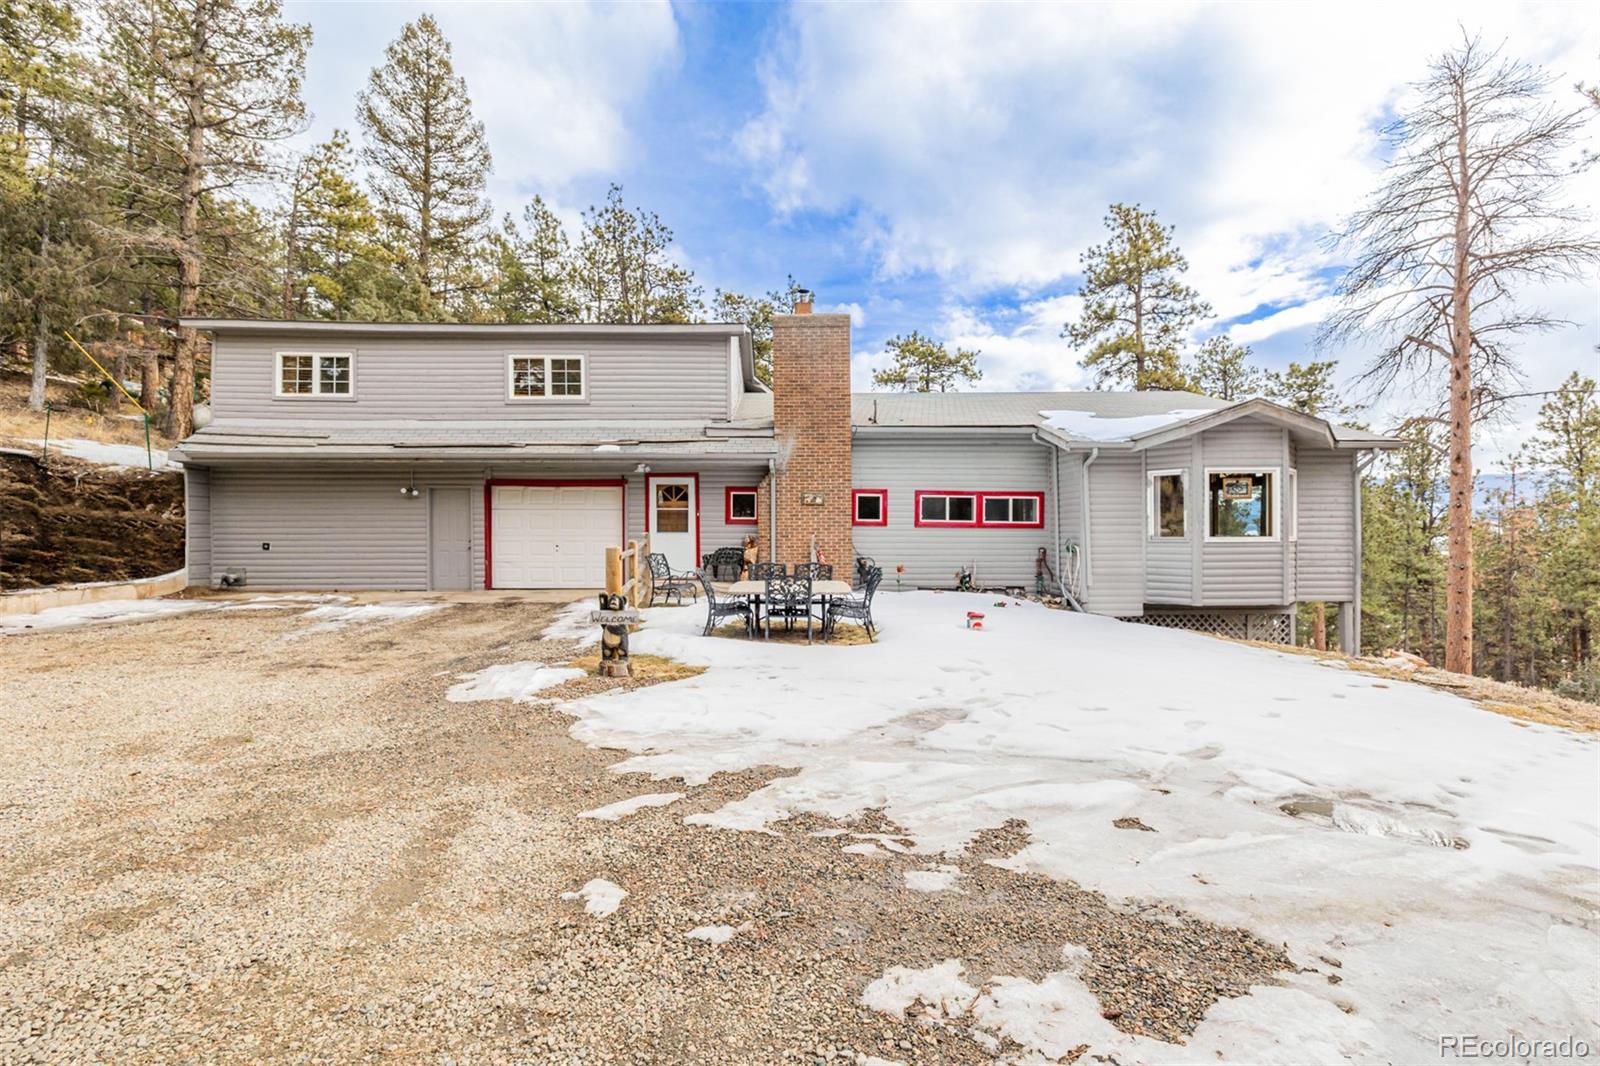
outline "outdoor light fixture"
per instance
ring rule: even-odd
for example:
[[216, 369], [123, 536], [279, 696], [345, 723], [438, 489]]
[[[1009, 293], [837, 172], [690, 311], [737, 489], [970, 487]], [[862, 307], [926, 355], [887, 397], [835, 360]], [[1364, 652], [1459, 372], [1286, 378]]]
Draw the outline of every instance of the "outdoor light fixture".
[[400, 488], [400, 496], [407, 498], [416, 498], [420, 496], [420, 490], [414, 485], [414, 468], [408, 476], [408, 485]]
[[640, 462], [635, 468], [634, 473], [639, 474], [645, 474], [649, 473], [651, 469], [649, 464]]

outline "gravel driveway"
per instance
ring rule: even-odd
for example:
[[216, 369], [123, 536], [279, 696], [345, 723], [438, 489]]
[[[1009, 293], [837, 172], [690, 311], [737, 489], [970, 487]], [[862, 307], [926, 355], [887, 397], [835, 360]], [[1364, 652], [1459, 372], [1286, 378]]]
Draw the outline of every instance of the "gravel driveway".
[[[297, 609], [205, 612], [147, 622], [0, 638], [0, 835], [0, 1061], [344, 1061], [382, 1058], [562, 1062], [987, 1062], [1009, 1050], [961, 1029], [876, 1013], [858, 1002], [865, 986], [891, 967], [963, 958], [970, 973], [1043, 974], [1060, 967], [1063, 943], [1086, 945], [1094, 962], [1084, 976], [1107, 1017], [1127, 1031], [1180, 1040], [1210, 1005], [1289, 965], [1279, 951], [1244, 933], [985, 864], [1026, 842], [1020, 824], [986, 834], [964, 854], [935, 860], [960, 867], [962, 892], [914, 891], [904, 875], [931, 860], [895, 851], [897, 828], [876, 817], [849, 824], [791, 820], [769, 835], [683, 825], [787, 772], [780, 767], [720, 775], [698, 788], [608, 773], [618, 756], [570, 740], [567, 719], [549, 704], [445, 701], [456, 675], [509, 661], [566, 662], [573, 646], [539, 637], [554, 608], [515, 599], [482, 598], [403, 620], [314, 629]], [[608, 822], [578, 815], [640, 794], [682, 790], [684, 799]], [[628, 891], [614, 915], [593, 917], [569, 894], [600, 877]], [[706, 925], [737, 930], [725, 944], [685, 936]], [[890, 850], [859, 854], [860, 834], [882, 835]]]

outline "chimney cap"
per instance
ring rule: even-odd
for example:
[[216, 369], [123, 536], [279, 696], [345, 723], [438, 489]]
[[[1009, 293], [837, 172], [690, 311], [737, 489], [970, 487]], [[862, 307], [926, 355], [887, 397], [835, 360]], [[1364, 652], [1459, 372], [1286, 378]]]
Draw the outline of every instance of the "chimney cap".
[[801, 288], [795, 289], [793, 310], [793, 314], [811, 314], [813, 309], [814, 294], [812, 290]]

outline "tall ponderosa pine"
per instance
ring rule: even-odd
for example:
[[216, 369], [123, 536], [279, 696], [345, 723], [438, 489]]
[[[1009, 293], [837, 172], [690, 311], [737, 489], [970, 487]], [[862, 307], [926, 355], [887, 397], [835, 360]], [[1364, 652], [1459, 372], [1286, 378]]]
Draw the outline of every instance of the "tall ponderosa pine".
[[874, 374], [873, 384], [880, 387], [912, 392], [945, 392], [957, 390], [962, 383], [972, 383], [981, 379], [983, 371], [976, 365], [980, 351], [959, 348], [952, 354], [943, 342], [935, 342], [916, 331], [891, 338], [886, 345], [893, 357], [893, 364]]
[[580, 307], [574, 286], [570, 242], [559, 218], [541, 198], [537, 196], [523, 210], [521, 225], [508, 213], [492, 243], [495, 273], [489, 304], [496, 320], [519, 323], [553, 323], [577, 321]]
[[1509, 345], [1520, 334], [1553, 328], [1561, 323], [1546, 313], [1518, 305], [1519, 287], [1580, 276], [1600, 259], [1600, 244], [1582, 213], [1562, 200], [1590, 108], [1564, 106], [1551, 100], [1547, 75], [1470, 40], [1434, 61], [1428, 77], [1416, 87], [1416, 102], [1390, 127], [1394, 150], [1385, 182], [1369, 205], [1352, 217], [1340, 238], [1356, 258], [1343, 283], [1343, 306], [1324, 327], [1323, 341], [1343, 343], [1359, 337], [1378, 337], [1386, 346], [1368, 374], [1380, 391], [1407, 377], [1435, 385], [1446, 400], [1450, 453], [1449, 564], [1446, 669], [1470, 674], [1473, 667], [1473, 423], [1517, 369]]
[[1104, 222], [1112, 236], [1103, 244], [1090, 247], [1081, 257], [1086, 279], [1078, 291], [1085, 301], [1079, 321], [1065, 325], [1062, 334], [1076, 349], [1090, 348], [1081, 365], [1094, 372], [1096, 384], [1141, 389], [1184, 389], [1189, 385], [1180, 368], [1180, 353], [1189, 328], [1212, 313], [1196, 291], [1180, 281], [1188, 262], [1173, 242], [1173, 227], [1160, 225], [1154, 214], [1136, 205], [1112, 204]]
[[86, 105], [90, 97], [86, 65], [79, 46], [80, 25], [69, 5], [51, 0], [13, 0], [0, 7], [0, 248], [0, 341], [31, 349], [32, 370], [29, 403], [36, 411], [43, 408], [51, 342], [59, 343], [59, 330], [90, 309], [97, 294], [91, 272], [99, 256], [96, 223], [101, 223], [101, 184], [91, 179], [99, 148]]
[[397, 259], [414, 270], [416, 314], [424, 318], [454, 317], [468, 295], [480, 286], [475, 263], [491, 209], [484, 192], [491, 161], [482, 123], [475, 118], [465, 82], [454, 70], [450, 45], [431, 16], [425, 14], [405, 26], [385, 52], [385, 63], [371, 71], [366, 89], [358, 96], [358, 115], [364, 134], [363, 158], [371, 170], [373, 194], [394, 241]]
[[589, 207], [583, 214], [583, 226], [574, 254], [574, 276], [584, 321], [622, 323], [667, 323], [695, 321], [703, 311], [700, 290], [691, 271], [670, 258], [673, 233], [656, 214], [626, 207], [620, 186], [612, 184], [603, 205]]
[[[138, 142], [121, 159], [125, 169], [117, 180], [138, 191], [129, 197], [130, 214], [121, 225], [124, 242], [176, 261], [174, 317], [195, 317], [210, 286], [229, 302], [245, 272], [235, 270], [237, 257], [250, 258], [268, 238], [269, 224], [258, 212], [233, 196], [275, 174], [271, 146], [301, 130], [305, 116], [299, 92], [310, 35], [309, 27], [283, 22], [279, 0], [102, 0], [109, 106], [127, 119], [127, 135]], [[191, 431], [198, 335], [190, 328], [178, 328], [167, 432], [181, 438]], [[249, 264], [258, 278], [264, 263]]]
[[1235, 342], [1225, 335], [1217, 335], [1206, 340], [1195, 355], [1185, 374], [1196, 390], [1204, 394], [1228, 401], [1236, 401], [1260, 395], [1265, 383], [1263, 371], [1249, 362], [1251, 349]]
[[395, 318], [384, 286], [394, 288], [387, 250], [380, 244], [380, 225], [370, 199], [354, 178], [354, 160], [347, 133], [336, 129], [328, 141], [315, 147], [298, 166], [292, 202], [286, 226], [286, 293], [292, 304], [292, 314], [333, 320]]

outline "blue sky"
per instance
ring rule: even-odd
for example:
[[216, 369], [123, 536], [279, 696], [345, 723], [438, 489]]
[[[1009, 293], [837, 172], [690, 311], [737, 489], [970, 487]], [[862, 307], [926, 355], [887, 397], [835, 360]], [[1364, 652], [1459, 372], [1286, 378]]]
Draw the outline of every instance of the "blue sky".
[[[1195, 284], [1219, 312], [1195, 337], [1227, 330], [1272, 367], [1305, 358], [1341, 266], [1323, 237], [1373, 186], [1382, 161], [1378, 129], [1429, 58], [1467, 26], [1552, 70], [1563, 90], [1578, 79], [1600, 82], [1600, 24], [1576, 5], [1126, 5], [386, 4], [287, 3], [286, 15], [314, 27], [305, 97], [315, 117], [306, 141], [354, 124], [354, 95], [404, 21], [431, 10], [450, 39], [496, 158], [490, 193], [498, 209], [515, 211], [536, 192], [572, 221], [616, 180], [631, 203], [656, 211], [676, 232], [679, 255], [706, 284], [753, 292], [781, 286], [787, 273], [818, 292], [821, 306], [854, 314], [857, 387], [866, 386], [887, 337], [913, 328], [983, 352], [984, 388], [1074, 388], [1089, 384], [1058, 331], [1075, 314], [1078, 253], [1101, 238], [1101, 216], [1111, 200], [1140, 201], [1177, 226]], [[1577, 325], [1524, 345], [1530, 387], [1549, 388], [1574, 368], [1596, 373], [1600, 322], [1594, 278], [1533, 295]], [[1526, 435], [1532, 404], [1482, 436], [1487, 467]], [[1368, 417], [1379, 423], [1415, 398], [1391, 396]], [[1600, 202], [1592, 174], [1573, 187], [1579, 202]], [[1367, 352], [1330, 352], [1352, 374]]]

